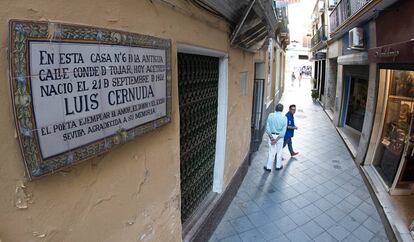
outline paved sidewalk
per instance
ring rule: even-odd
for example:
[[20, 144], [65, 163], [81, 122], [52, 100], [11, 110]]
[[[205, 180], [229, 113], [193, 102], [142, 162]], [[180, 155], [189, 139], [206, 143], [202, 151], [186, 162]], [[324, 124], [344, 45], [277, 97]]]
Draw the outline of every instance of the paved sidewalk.
[[313, 103], [310, 96], [309, 80], [304, 78], [302, 88], [292, 88], [288, 82], [283, 101], [286, 112], [289, 104], [296, 103], [298, 111], [295, 116], [295, 122], [299, 128], [295, 133], [293, 140], [293, 148], [301, 153], [295, 158], [290, 158], [286, 147], [284, 153], [284, 168], [279, 171], [265, 172], [263, 167], [267, 158], [267, 136], [265, 135], [258, 152], [254, 154], [251, 165], [245, 178], [238, 192], [212, 237], [209, 241], [297, 241], [388, 241], [379, 217], [368, 191], [355, 164], [334, 127], [320, 106]]

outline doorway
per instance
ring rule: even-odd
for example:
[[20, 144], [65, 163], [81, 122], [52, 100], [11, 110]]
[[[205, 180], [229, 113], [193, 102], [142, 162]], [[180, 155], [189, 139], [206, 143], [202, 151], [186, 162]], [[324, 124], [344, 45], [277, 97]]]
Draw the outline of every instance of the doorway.
[[363, 131], [362, 130], [365, 114], [366, 105], [368, 88], [368, 80], [361, 78], [353, 76], [346, 76], [345, 79], [344, 107], [343, 114], [343, 126], [346, 126], [354, 130], [359, 133]]
[[264, 84], [265, 80], [263, 79], [255, 79], [254, 81], [253, 98], [252, 113], [251, 124], [251, 147], [252, 151], [257, 151], [259, 147], [262, 140], [263, 129], [262, 124], [263, 104], [264, 88]]
[[182, 53], [178, 53], [178, 80], [179, 102], [180, 124], [180, 148], [181, 192], [181, 215], [183, 225], [187, 220], [196, 210], [202, 202], [212, 190], [213, 184], [214, 167], [216, 151], [218, 101], [219, 67], [219, 58], [202, 55]]
[[262, 140], [262, 136], [264, 131], [264, 126], [263, 128], [262, 122], [264, 102], [264, 91], [265, 79], [263, 78], [264, 68], [265, 63], [255, 63], [255, 75], [253, 91], [252, 117], [251, 118], [251, 151], [257, 151], [259, 147]]
[[368, 90], [369, 68], [368, 66], [344, 66], [343, 86], [342, 101], [342, 106], [340, 115], [339, 128], [338, 130], [342, 135], [346, 137], [347, 142], [352, 154], [355, 156], [358, 149], [364, 122]]
[[319, 71], [319, 61], [315, 61], [314, 64], [314, 74], [313, 79], [314, 77], [313, 88], [311, 89], [317, 89], [318, 85], [318, 81], [319, 77], [318, 79]]

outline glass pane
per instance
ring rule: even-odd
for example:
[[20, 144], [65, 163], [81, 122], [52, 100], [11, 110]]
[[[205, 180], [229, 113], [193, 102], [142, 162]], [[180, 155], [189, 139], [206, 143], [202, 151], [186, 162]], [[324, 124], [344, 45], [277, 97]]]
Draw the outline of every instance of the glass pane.
[[414, 71], [400, 71], [396, 70], [391, 72], [391, 76], [390, 91], [389, 95], [403, 97], [414, 97]]
[[352, 77], [351, 84], [349, 103], [346, 119], [346, 125], [347, 125], [361, 132], [362, 132], [362, 129], [365, 113], [367, 97], [368, 81], [360, 78]]
[[406, 152], [404, 159], [404, 165], [400, 179], [400, 183], [410, 183], [414, 182], [414, 121], [413, 117], [414, 113], [414, 71], [399, 71], [399, 77], [405, 84], [406, 95], [411, 98], [411, 111], [410, 115], [411, 119], [411, 123], [409, 133], [408, 132], [409, 137], [407, 137], [408, 142]]
[[412, 116], [414, 109], [414, 82], [412, 86], [413, 72], [407, 71], [389, 71], [389, 95], [388, 97], [386, 113], [380, 146], [377, 152], [381, 152], [379, 157], [378, 170], [381, 175], [390, 187], [394, 179], [400, 163], [406, 144], [408, 137], [413, 135], [413, 131], [411, 127]]

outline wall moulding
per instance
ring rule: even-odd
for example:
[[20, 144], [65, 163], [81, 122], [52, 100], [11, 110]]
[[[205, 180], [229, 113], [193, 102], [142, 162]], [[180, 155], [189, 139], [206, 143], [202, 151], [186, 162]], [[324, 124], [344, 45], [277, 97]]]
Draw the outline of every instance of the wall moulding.
[[96, 156], [152, 130], [171, 122], [171, 40], [133, 33], [88, 26], [49, 22], [9, 20], [10, 73], [11, 93], [16, 127], [27, 174], [30, 179], [35, 179]]

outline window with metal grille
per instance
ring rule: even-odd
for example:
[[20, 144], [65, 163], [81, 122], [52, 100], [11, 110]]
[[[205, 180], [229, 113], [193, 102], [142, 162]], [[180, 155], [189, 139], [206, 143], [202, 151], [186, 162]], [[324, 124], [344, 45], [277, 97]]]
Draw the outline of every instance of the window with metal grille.
[[219, 58], [199, 55], [178, 53], [178, 77], [180, 124], [180, 152], [181, 184], [181, 210], [182, 224], [186, 221], [197, 208], [203, 200], [212, 189], [216, 139], [217, 121], [217, 111], [219, 68]]

